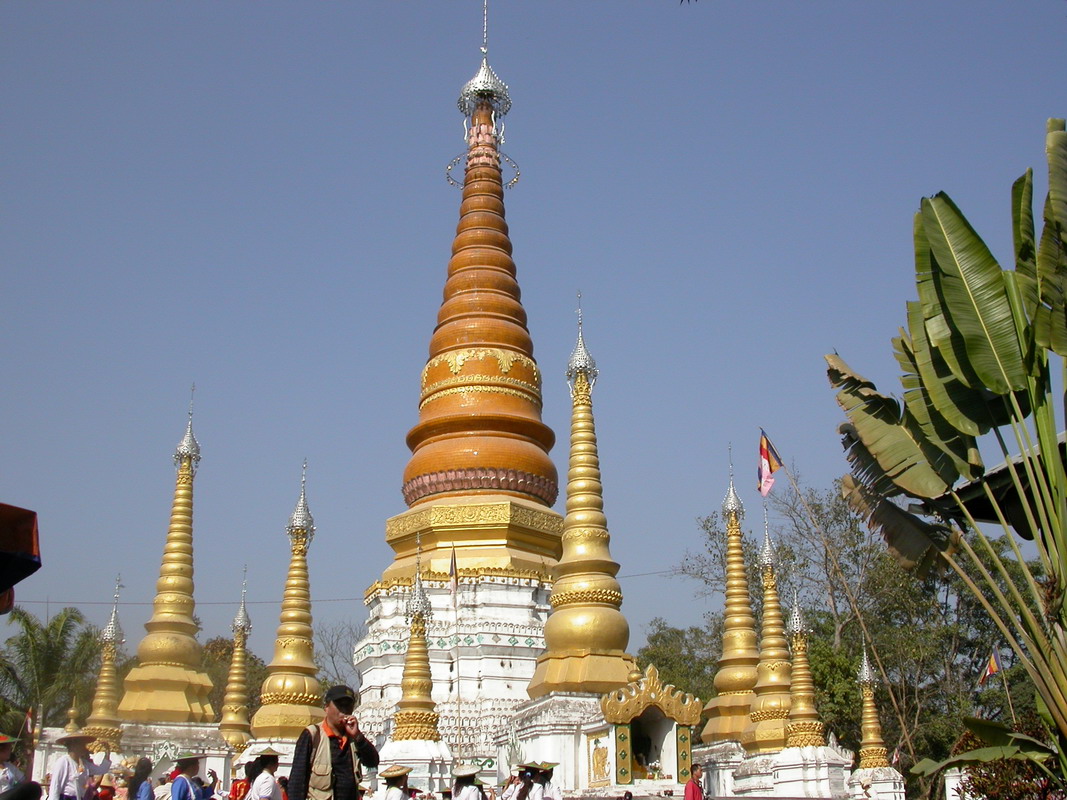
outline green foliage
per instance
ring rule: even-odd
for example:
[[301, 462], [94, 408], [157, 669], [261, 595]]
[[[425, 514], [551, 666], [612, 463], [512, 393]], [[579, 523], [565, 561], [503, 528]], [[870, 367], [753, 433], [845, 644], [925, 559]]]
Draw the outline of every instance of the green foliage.
[[75, 701], [82, 722], [90, 710], [93, 684], [100, 662], [97, 629], [87, 623], [79, 610], [72, 607], [64, 608], [44, 622], [20, 606], [10, 612], [8, 625], [17, 631], [6, 640], [0, 653], [0, 698], [6, 711], [5, 722], [17, 732], [28, 708], [42, 711], [44, 724], [49, 726], [66, 725], [66, 712]]
[[672, 684], [681, 690], [696, 695], [703, 703], [715, 695], [712, 680], [719, 653], [717, 643], [721, 642], [721, 636], [710, 636], [708, 630], [694, 626], [684, 629], [669, 626], [665, 620], [657, 617], [650, 622], [646, 645], [639, 650], [636, 657], [642, 671], [651, 663], [656, 665], [663, 683]]
[[[951, 580], [920, 584], [925, 592], [943, 592], [961, 619], [971, 620], [969, 627], [946, 626], [932, 642], [931, 658], [939, 654], [966, 655], [957, 645], [982, 628], [993, 647], [1005, 640], [1036, 691], [1036, 704], [1055, 733], [1056, 770], [1062, 778], [1067, 769], [1067, 613], [1063, 600], [1067, 586], [1067, 472], [1056, 435], [1064, 426], [1063, 409], [1052, 389], [1053, 366], [1067, 376], [1067, 333], [1067, 136], [1063, 119], [1049, 121], [1046, 143], [1050, 180], [1039, 241], [1034, 230], [1031, 171], [1014, 182], [1011, 195], [1014, 270], [1004, 270], [954, 202], [944, 192], [922, 200], [913, 231], [918, 301], [906, 304], [907, 327], [893, 341], [904, 390], [904, 407], [853, 371], [836, 353], [827, 356], [828, 376], [848, 421], [840, 427], [852, 474], [841, 483], [849, 504], [881, 535], [901, 564], [926, 576], [935, 563], [952, 571]], [[977, 437], [990, 432], [1005, 463], [995, 481], [981, 480], [984, 470]], [[1039, 558], [1032, 562], [1024, 557], [1014, 536], [1035, 541]], [[978, 525], [975, 518], [1002, 526], [1002, 536], [994, 538]], [[903, 495], [919, 501], [920, 513], [889, 500]], [[1016, 736], [1012, 743], [995, 745], [1035, 757]], [[960, 494], [959, 480], [979, 481]], [[918, 620], [897, 620], [905, 629]]]

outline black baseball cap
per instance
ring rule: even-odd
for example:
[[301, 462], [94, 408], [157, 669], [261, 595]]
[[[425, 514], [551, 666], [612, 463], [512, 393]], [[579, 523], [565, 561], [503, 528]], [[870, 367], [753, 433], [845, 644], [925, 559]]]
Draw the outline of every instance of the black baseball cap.
[[330, 688], [326, 693], [324, 699], [324, 705], [327, 705], [338, 700], [347, 699], [351, 700], [355, 703], [356, 697], [355, 692], [349, 687], [345, 685], [337, 685]]

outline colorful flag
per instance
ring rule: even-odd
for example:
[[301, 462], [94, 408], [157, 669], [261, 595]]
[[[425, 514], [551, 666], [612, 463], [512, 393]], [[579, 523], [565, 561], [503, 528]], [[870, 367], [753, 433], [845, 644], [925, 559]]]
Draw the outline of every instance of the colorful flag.
[[979, 681], [979, 685], [983, 685], [987, 679], [1001, 671], [1002, 667], [999, 654], [997, 650], [993, 650], [984, 672]]
[[758, 489], [762, 496], [766, 497], [774, 484], [772, 474], [782, 466], [782, 460], [761, 427], [759, 448]]
[[455, 548], [453, 545], [452, 550], [449, 571], [449, 590], [453, 600], [455, 606], [458, 589], [458, 572]]

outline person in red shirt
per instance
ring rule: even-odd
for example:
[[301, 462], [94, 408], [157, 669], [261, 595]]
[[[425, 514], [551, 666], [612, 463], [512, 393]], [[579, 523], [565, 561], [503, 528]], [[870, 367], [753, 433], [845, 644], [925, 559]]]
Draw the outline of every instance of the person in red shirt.
[[691, 771], [691, 777], [685, 786], [684, 800], [704, 800], [704, 793], [702, 783], [703, 770], [701, 765], [693, 764]]

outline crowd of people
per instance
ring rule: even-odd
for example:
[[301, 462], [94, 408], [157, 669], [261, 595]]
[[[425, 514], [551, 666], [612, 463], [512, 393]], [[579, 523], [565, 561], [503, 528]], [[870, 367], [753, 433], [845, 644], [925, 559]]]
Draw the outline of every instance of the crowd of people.
[[[0, 800], [40, 800], [46, 792], [48, 800], [371, 800], [439, 800], [432, 792], [409, 784], [411, 767], [394, 763], [377, 772], [384, 787], [376, 793], [363, 784], [363, 768], [376, 769], [380, 759], [375, 745], [361, 733], [355, 714], [356, 694], [348, 686], [333, 686], [325, 694], [323, 722], [307, 726], [297, 739], [289, 776], [277, 776], [282, 754], [268, 747], [244, 763], [241, 774], [225, 791], [215, 771], [208, 769], [206, 782], [200, 775], [203, 753], [181, 753], [168, 773], [152, 781], [157, 765], [144, 756], [130, 769], [125, 765], [113, 765], [106, 744], [101, 761], [93, 762], [89, 749], [96, 739], [75, 731], [55, 739], [67, 751], [52, 763], [44, 787], [26, 777], [11, 758], [16, 739], [0, 733]], [[458, 765], [452, 772], [454, 784], [441, 792], [441, 800], [562, 800], [562, 795], [552, 781], [554, 763], [532, 762], [519, 765], [498, 792], [478, 779], [479, 767]]]

